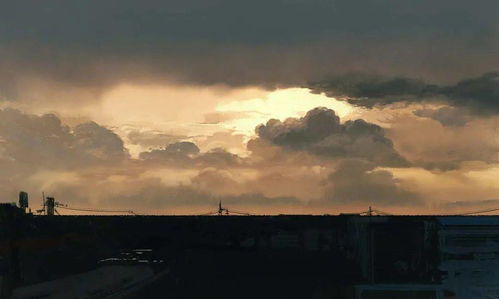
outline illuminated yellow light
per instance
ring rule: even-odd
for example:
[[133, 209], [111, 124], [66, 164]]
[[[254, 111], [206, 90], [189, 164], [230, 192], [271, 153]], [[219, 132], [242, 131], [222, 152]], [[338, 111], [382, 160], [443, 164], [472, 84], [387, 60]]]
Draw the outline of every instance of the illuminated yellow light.
[[[101, 124], [112, 127], [123, 139], [132, 156], [136, 157], [140, 152], [149, 149], [142, 146], [129, 143], [127, 137], [128, 132], [135, 130], [142, 131], [153, 131], [166, 134], [192, 137], [194, 141], [204, 136], [210, 136], [218, 132], [227, 132], [244, 135], [243, 143], [252, 137], [255, 131], [255, 127], [273, 118], [283, 120], [292, 117], [302, 117], [310, 110], [317, 107], [326, 107], [335, 111], [337, 115], [343, 118], [353, 112], [354, 108], [349, 104], [321, 94], [314, 94], [305, 88], [289, 88], [270, 91], [255, 87], [239, 88], [231, 88], [219, 86], [185, 86], [167, 85], [163, 86], [153, 85], [122, 85], [104, 94], [100, 109], [94, 111], [90, 118]], [[214, 121], [206, 121], [208, 115], [215, 115]], [[221, 147], [229, 147], [230, 140], [226, 140], [226, 146], [222, 141]]]
[[344, 117], [354, 110], [352, 106], [345, 102], [339, 101], [321, 94], [312, 94], [309, 89], [303, 88], [288, 88], [274, 91], [269, 93], [266, 97], [237, 101], [222, 102], [216, 108], [216, 112], [235, 112], [244, 113], [245, 117], [239, 118], [224, 122], [225, 126], [247, 135], [252, 135], [256, 126], [267, 121], [272, 118], [282, 120], [292, 117], [302, 117], [308, 111], [317, 107], [326, 107], [335, 111], [338, 116]]

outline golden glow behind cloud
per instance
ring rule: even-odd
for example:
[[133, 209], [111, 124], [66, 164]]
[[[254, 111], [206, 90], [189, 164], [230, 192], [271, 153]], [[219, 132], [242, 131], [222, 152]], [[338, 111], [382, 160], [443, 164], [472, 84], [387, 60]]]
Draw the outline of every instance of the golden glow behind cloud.
[[[211, 142], [202, 136], [214, 136], [219, 132], [231, 132], [232, 136], [239, 134], [245, 136], [244, 141], [248, 140], [253, 134], [256, 126], [272, 118], [283, 120], [290, 117], [302, 117], [307, 111], [319, 106], [327, 107], [335, 110], [341, 118], [347, 115], [355, 109], [345, 102], [341, 102], [321, 94], [314, 94], [305, 88], [289, 88], [270, 91], [255, 87], [241, 88], [229, 88], [221, 86], [203, 87], [196, 86], [154, 85], [121, 85], [104, 94], [100, 105], [90, 112], [87, 117], [105, 125], [113, 127], [116, 131], [125, 141], [126, 145], [134, 156], [148, 148], [128, 142], [127, 135], [131, 130], [137, 130], [143, 132], [162, 132], [174, 135], [186, 136], [190, 140], [200, 141], [200, 147]], [[244, 152], [244, 144], [239, 148], [234, 146], [229, 134], [225, 144], [218, 134], [217, 143], [219, 147], [232, 148], [234, 152], [240, 153]], [[220, 114], [220, 121], [206, 122], [207, 116]]]
[[338, 101], [336, 99], [327, 97], [322, 94], [312, 94], [309, 89], [303, 88], [288, 88], [278, 90], [268, 93], [265, 97], [253, 98], [241, 101], [225, 101], [217, 105], [216, 111], [228, 113], [233, 112], [244, 112], [249, 117], [246, 117], [225, 122], [223, 126], [248, 135], [252, 135], [256, 126], [270, 119], [275, 119], [284, 120], [291, 117], [302, 117], [308, 111], [316, 107], [326, 107], [332, 109], [342, 118], [352, 112], [354, 108], [347, 103]]

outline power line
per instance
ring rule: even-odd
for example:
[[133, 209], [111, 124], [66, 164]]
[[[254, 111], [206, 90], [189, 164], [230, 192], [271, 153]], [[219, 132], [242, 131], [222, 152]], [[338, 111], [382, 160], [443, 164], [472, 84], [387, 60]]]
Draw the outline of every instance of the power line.
[[229, 210], [229, 213], [239, 214], [240, 215], [245, 215], [247, 216], [252, 215], [250, 213], [238, 211], [233, 210]]
[[222, 215], [226, 216], [232, 214], [232, 215], [236, 214], [237, 215], [250, 216], [251, 214], [247, 212], [240, 211], [229, 209], [223, 206], [222, 205], [222, 201], [220, 201], [218, 205], [218, 210], [214, 211], [211, 211], [207, 213], [201, 214], [198, 215], [201, 216], [211, 216], [215, 215], [222, 216]]
[[[453, 214], [449, 214], [443, 215], [441, 216], [467, 216], [471, 215], [488, 213], [492, 212], [499, 211], [499, 208], [490, 208], [492, 209], [479, 210], [467, 212]], [[365, 215], [369, 216], [373, 215], [373, 211], [374, 212], [378, 215], [383, 216], [394, 216], [394, 214], [389, 213], [376, 209], [370, 209], [370, 210], [362, 212], [357, 214], [361, 215]]]
[[127, 214], [138, 215], [138, 214], [131, 210], [116, 210], [100, 209], [80, 208], [72, 208], [65, 206], [58, 206], [59, 209], [63, 209], [77, 211], [93, 212], [102, 213], [123, 213]]
[[463, 216], [477, 214], [481, 214], [490, 212], [499, 211], [499, 208], [493, 208], [495, 209], [481, 210], [470, 212], [457, 214], [456, 216]]
[[[103, 209], [81, 208], [77, 208], [65, 206], [59, 204], [57, 207], [59, 209], [64, 209], [68, 210], [88, 212], [103, 213], [119, 213], [135, 215], [140, 215], [131, 210], [121, 210]], [[203, 214], [199, 214], [199, 216], [225, 215], [229, 215], [232, 214], [248, 216], [253, 215], [246, 212], [234, 210], [230, 210], [220, 205], [220, 209], [216, 211], [212, 211]], [[499, 208], [491, 208], [493, 209], [480, 210], [461, 213], [451, 214], [446, 215], [448, 216], [466, 216], [471, 215], [488, 213], [492, 212], [499, 211]], [[370, 208], [368, 211], [364, 211], [356, 214], [361, 215], [371, 216], [374, 214], [380, 216], [391, 216], [395, 215], [381, 210]]]
[[373, 211], [377, 213], [379, 215], [389, 216], [394, 215], [386, 212], [384, 212], [380, 210], [374, 209]]
[[209, 216], [218, 214], [218, 211], [212, 211], [207, 213], [201, 214], [198, 215], [200, 216]]

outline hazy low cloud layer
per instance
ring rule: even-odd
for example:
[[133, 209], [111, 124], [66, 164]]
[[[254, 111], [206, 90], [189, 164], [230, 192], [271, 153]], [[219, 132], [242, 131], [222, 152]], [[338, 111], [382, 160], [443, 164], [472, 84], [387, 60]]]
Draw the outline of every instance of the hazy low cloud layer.
[[[402, 189], [388, 170], [375, 170], [376, 165], [389, 164], [402, 159], [394, 150], [390, 140], [384, 137], [382, 128], [363, 121], [348, 122], [342, 125], [333, 110], [318, 108], [310, 111], [303, 119], [291, 119], [278, 126], [272, 121], [256, 129], [261, 135], [247, 146], [251, 154], [244, 158], [220, 148], [203, 151], [193, 142], [179, 141], [167, 144], [161, 148], [143, 152], [136, 158], [130, 157], [120, 138], [110, 130], [93, 122], [85, 123], [72, 127], [66, 126], [54, 115], [37, 116], [10, 109], [0, 110], [0, 154], [2, 193], [14, 195], [19, 189], [38, 192], [43, 190], [59, 196], [74, 206], [92, 206], [99, 205], [121, 207], [131, 206], [157, 210], [193, 206], [197, 208], [208, 206], [221, 199], [229, 203], [249, 207], [270, 206], [294, 209], [314, 209], [336, 205], [363, 204], [367, 199], [362, 195], [372, 194], [368, 202], [399, 205], [420, 204], [412, 194]], [[352, 183], [359, 180], [363, 181], [362, 186]]]
[[412, 165], [437, 170], [455, 170], [461, 168], [461, 163], [469, 161], [475, 161], [492, 165], [499, 162], [499, 141], [498, 137], [499, 116], [481, 118], [474, 116], [470, 117], [467, 110], [458, 108], [429, 108], [412, 110], [408, 107], [406, 110], [400, 109], [393, 109], [397, 112], [386, 121], [387, 128], [386, 133], [394, 142], [398, 152], [409, 161]]
[[[448, 196], [439, 192], [442, 183], [448, 189], [457, 188], [455, 193], [450, 192], [455, 200], [465, 200], [471, 195], [489, 196], [495, 192], [478, 178], [481, 172], [496, 171], [498, 146], [491, 141], [489, 145], [477, 147], [476, 143], [495, 133], [491, 120], [472, 120], [465, 126], [443, 126], [431, 119], [419, 117], [411, 113], [395, 121], [398, 125], [387, 130], [363, 120], [341, 122], [334, 111], [324, 108], [315, 108], [301, 118], [292, 118], [282, 122], [271, 120], [256, 128], [257, 135], [247, 144], [249, 155], [240, 156], [221, 148], [202, 151], [196, 143], [189, 141], [165, 140], [164, 146], [143, 152], [136, 158], [131, 157], [119, 136], [92, 121], [71, 127], [65, 125], [54, 115], [33, 115], [10, 109], [0, 110], [0, 191], [4, 196], [14, 198], [19, 190], [28, 190], [32, 195], [43, 191], [74, 207], [105, 207], [133, 209], [137, 211], [163, 213], [199, 213], [213, 209], [219, 199], [236, 209], [258, 213], [299, 213], [355, 210], [370, 205], [387, 208], [392, 211], [414, 208], [425, 210], [430, 203], [443, 207]], [[406, 132], [414, 132], [414, 128], [419, 128], [420, 136]], [[433, 182], [421, 184], [421, 179]], [[438, 139], [440, 143], [432, 141], [429, 137]], [[474, 172], [478, 177], [468, 177]]]
[[374, 164], [361, 160], [344, 160], [337, 166], [336, 170], [329, 175], [326, 187], [326, 196], [329, 196], [332, 201], [345, 203], [358, 202], [370, 202], [378, 204], [385, 204], [396, 206], [415, 205], [424, 203], [417, 193], [405, 190], [398, 183], [391, 172], [384, 170], [376, 170]]

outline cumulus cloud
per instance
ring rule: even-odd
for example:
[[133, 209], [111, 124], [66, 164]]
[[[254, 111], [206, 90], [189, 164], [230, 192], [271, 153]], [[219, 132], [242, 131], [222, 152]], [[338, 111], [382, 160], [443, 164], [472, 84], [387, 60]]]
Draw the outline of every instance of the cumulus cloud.
[[341, 124], [339, 118], [334, 111], [326, 108], [315, 108], [307, 113], [304, 117], [299, 119], [291, 118], [283, 122], [276, 120], [269, 120], [265, 125], [261, 125], [256, 128], [257, 135], [261, 138], [288, 149], [305, 151], [320, 156], [334, 158], [364, 158], [379, 165], [406, 166], [406, 161], [395, 151], [392, 141], [386, 137], [383, 129], [377, 125], [359, 119]]
[[121, 139], [112, 131], [93, 122], [84, 123], [72, 128], [62, 124], [59, 118], [52, 114], [46, 114], [41, 116], [25, 114], [19, 111], [11, 109], [0, 110], [0, 135], [3, 141], [3, 156], [17, 163], [25, 163], [35, 168], [40, 167], [67, 169], [78, 166], [102, 163], [105, 164], [126, 159], [128, 154]]
[[229, 171], [241, 163], [243, 159], [218, 147], [203, 153], [193, 142], [174, 142], [161, 149], [144, 152], [139, 159], [130, 158], [118, 135], [94, 122], [88, 122], [72, 127], [64, 125], [57, 116], [50, 114], [38, 116], [10, 109], [0, 110], [0, 191], [5, 199], [11, 198], [15, 200], [16, 193], [22, 190], [38, 193], [43, 191], [74, 207], [110, 207], [131, 208], [141, 210], [159, 210], [167, 208], [191, 207], [198, 211], [213, 206], [221, 199], [232, 205], [292, 205], [299, 201], [292, 196], [286, 197], [274, 197], [245, 188], [241, 189], [235, 187], [243, 186], [245, 182], [238, 182], [233, 189], [228, 189], [227, 180], [220, 180], [224, 168], [229, 169], [224, 173], [233, 173], [237, 176], [237, 170]]
[[44, 187], [48, 186], [55, 176], [65, 181], [74, 179], [72, 172], [77, 171], [83, 174], [86, 170], [104, 168], [115, 167], [124, 163], [129, 159], [128, 153], [119, 137], [110, 130], [93, 122], [84, 123], [72, 128], [63, 124], [58, 117], [52, 114], [38, 115], [26, 114], [16, 110], [6, 109], [0, 111], [0, 191], [3, 195], [5, 200], [10, 197], [15, 199], [15, 194], [21, 190], [35, 191], [37, 195]]

